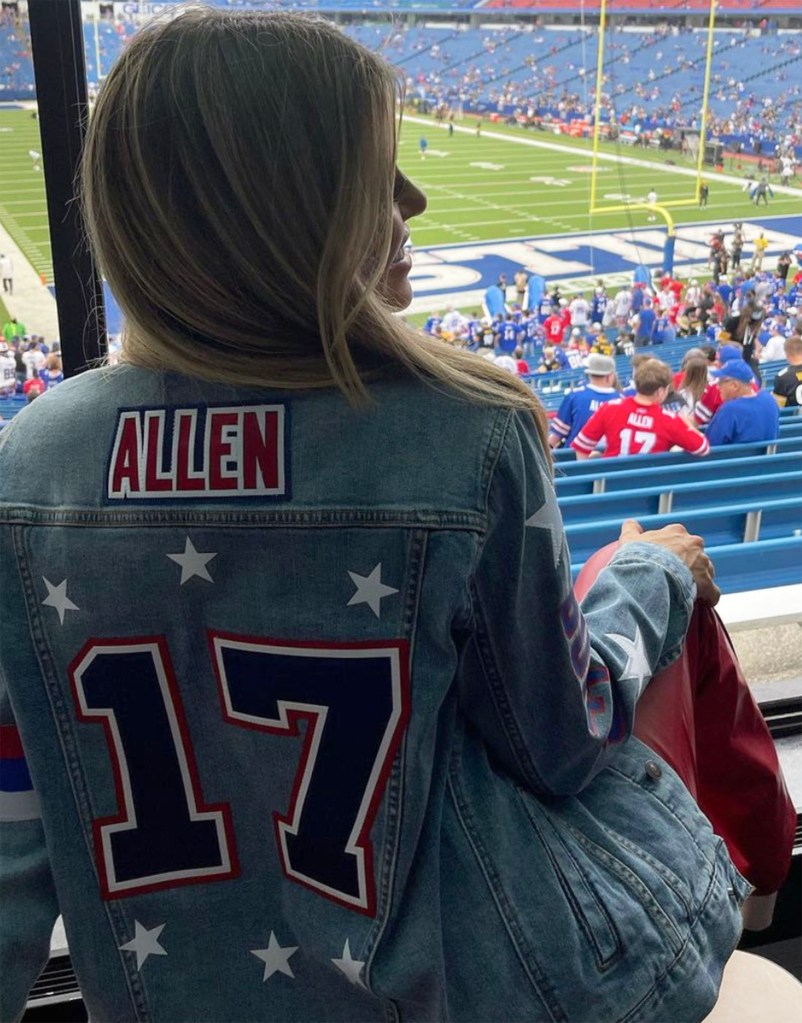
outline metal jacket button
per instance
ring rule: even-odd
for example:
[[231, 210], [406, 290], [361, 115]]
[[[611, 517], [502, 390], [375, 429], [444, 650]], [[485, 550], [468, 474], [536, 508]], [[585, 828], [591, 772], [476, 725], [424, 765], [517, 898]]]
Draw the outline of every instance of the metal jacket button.
[[662, 769], [659, 764], [651, 760], [646, 762], [645, 769], [647, 776], [653, 780], [659, 780], [662, 776]]

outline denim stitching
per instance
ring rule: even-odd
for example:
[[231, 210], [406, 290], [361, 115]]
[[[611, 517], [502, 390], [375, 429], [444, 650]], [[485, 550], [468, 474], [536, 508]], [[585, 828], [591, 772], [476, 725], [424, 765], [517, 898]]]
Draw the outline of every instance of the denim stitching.
[[[59, 741], [70, 781], [70, 785], [83, 826], [81, 830], [92, 871], [97, 876], [94, 842], [91, 834], [93, 821], [97, 815], [93, 810], [83, 770], [77, 752], [74, 734], [72, 709], [66, 707], [56, 680], [56, 673], [38, 610], [39, 603], [29, 564], [29, 552], [25, 535], [33, 530], [17, 527], [12, 530], [17, 565], [26, 604], [31, 637], [40, 666], [41, 675], [56, 724]], [[123, 952], [119, 952], [120, 965], [131, 997], [132, 1007], [139, 1023], [148, 1023], [150, 1016], [142, 977]], [[130, 935], [130, 923], [120, 903], [108, 901], [102, 904], [118, 948]]]

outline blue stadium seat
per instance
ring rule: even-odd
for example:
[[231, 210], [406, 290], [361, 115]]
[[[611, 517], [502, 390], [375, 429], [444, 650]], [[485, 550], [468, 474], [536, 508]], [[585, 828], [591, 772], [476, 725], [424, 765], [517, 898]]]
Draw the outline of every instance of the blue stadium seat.
[[[657, 459], [665, 456], [655, 456], [650, 466], [644, 457], [642, 468], [640, 459], [629, 459], [629, 465], [620, 465], [601, 480], [588, 473], [554, 478], [559, 500], [569, 496], [598, 494], [637, 488], [658, 487], [670, 488], [679, 484], [694, 482], [701, 487], [714, 480], [729, 479], [745, 479], [755, 476], [769, 476], [778, 472], [781, 465], [786, 465], [788, 472], [799, 472], [799, 453], [802, 449], [802, 438], [792, 438], [787, 442], [778, 442], [778, 446], [786, 443], [794, 445], [789, 451], [783, 447], [782, 452], [791, 456], [787, 462], [779, 463], [779, 455], [751, 454], [738, 458], [700, 458], [690, 461], [686, 456], [681, 463], [669, 454], [670, 461], [655, 464]], [[753, 445], [738, 445], [743, 452], [755, 451]], [[638, 461], [639, 465], [633, 468], [632, 461]], [[609, 463], [626, 461], [609, 459]], [[565, 468], [571, 468], [573, 464], [569, 463]]]
[[670, 512], [674, 514], [696, 509], [701, 510], [749, 502], [757, 506], [767, 498], [774, 500], [789, 498], [802, 494], [802, 459], [797, 455], [777, 456], [778, 470], [768, 475], [742, 475], [715, 481], [706, 480], [702, 487], [698, 481], [674, 485], [640, 486], [601, 494], [566, 497], [560, 495], [559, 506], [566, 525], [612, 519], [639, 518], [643, 516]]
[[[789, 538], [802, 528], [802, 491], [798, 490], [793, 497], [767, 502], [756, 496], [750, 502], [706, 509], [688, 509], [663, 515], [642, 516], [639, 520], [644, 529], [658, 529], [676, 522], [704, 538], [707, 547], [740, 543]], [[621, 525], [620, 517], [593, 522], [566, 523], [566, 535], [573, 562], [583, 562], [597, 550], [618, 538]], [[802, 582], [802, 561], [795, 568], [797, 576], [789, 582]]]

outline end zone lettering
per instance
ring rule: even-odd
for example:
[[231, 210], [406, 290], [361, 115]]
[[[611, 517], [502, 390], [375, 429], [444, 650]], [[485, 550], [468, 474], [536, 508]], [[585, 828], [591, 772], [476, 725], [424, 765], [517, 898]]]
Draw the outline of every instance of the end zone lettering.
[[202, 499], [284, 495], [286, 479], [285, 405], [252, 405], [244, 406], [134, 409], [119, 412], [109, 465], [107, 492], [108, 500], [197, 498]]

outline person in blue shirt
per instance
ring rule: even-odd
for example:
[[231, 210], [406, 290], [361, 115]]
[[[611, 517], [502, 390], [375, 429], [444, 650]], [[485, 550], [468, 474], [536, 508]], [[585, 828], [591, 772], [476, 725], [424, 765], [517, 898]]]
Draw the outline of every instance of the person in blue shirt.
[[663, 314], [658, 318], [653, 332], [652, 339], [652, 344], [669, 344], [676, 340], [676, 330], [670, 318], [667, 314]]
[[425, 333], [434, 335], [435, 328], [441, 326], [442, 322], [442, 318], [438, 312], [433, 312], [425, 321], [423, 329]]
[[722, 301], [728, 310], [731, 305], [734, 294], [734, 290], [727, 276], [721, 276], [716, 290], [721, 297]]
[[652, 339], [657, 317], [652, 305], [651, 299], [647, 297], [644, 301], [643, 306], [637, 315], [637, 325], [635, 333], [635, 347], [643, 347], [652, 343]]
[[734, 359], [724, 363], [719, 369], [710, 373], [718, 384], [722, 402], [712, 419], [706, 433], [710, 446], [775, 440], [779, 434], [779, 409], [772, 395], [764, 389], [755, 393], [752, 388], [754, 376], [749, 365], [743, 360]]
[[515, 323], [512, 317], [512, 314], [508, 314], [506, 320], [500, 325], [498, 333], [498, 348], [501, 353], [508, 355], [515, 351], [522, 334], [522, 330], [519, 324]]
[[591, 308], [590, 317], [591, 323], [602, 323], [604, 318], [604, 314], [609, 300], [603, 285], [600, 284], [596, 287], [594, 295], [591, 301]]
[[632, 290], [632, 295], [630, 311], [633, 314], [638, 314], [644, 306], [646, 297], [644, 285], [640, 283], [636, 283]]
[[538, 309], [538, 317], [541, 324], [554, 312], [554, 303], [551, 295], [545, 294], [541, 300]]
[[523, 345], [525, 356], [531, 358], [536, 355], [536, 349], [542, 349], [544, 334], [541, 328], [538, 316], [534, 313], [524, 320], [524, 333], [525, 333]]
[[568, 393], [563, 400], [556, 416], [549, 423], [549, 444], [553, 449], [563, 445], [568, 447], [595, 411], [608, 401], [620, 398], [620, 394], [615, 388], [616, 375], [615, 362], [611, 357], [593, 353], [589, 356], [584, 370], [588, 378], [588, 383]]

